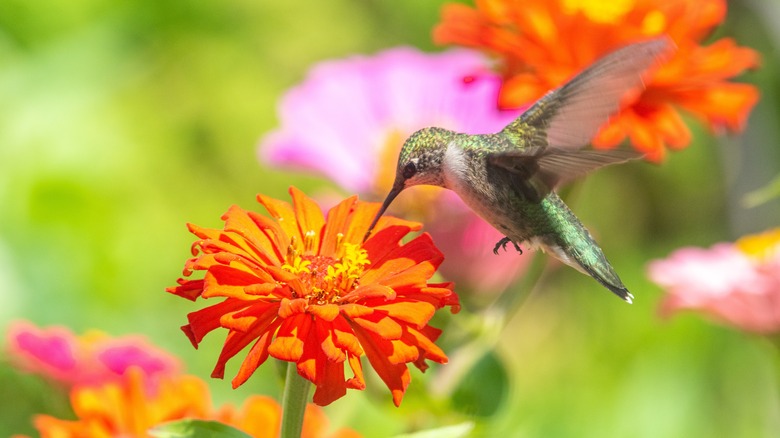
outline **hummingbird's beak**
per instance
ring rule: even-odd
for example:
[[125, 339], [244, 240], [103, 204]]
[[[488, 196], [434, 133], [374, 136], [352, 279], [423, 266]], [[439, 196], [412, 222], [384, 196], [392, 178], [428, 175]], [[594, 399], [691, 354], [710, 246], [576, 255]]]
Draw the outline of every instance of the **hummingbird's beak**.
[[404, 187], [403, 181], [399, 182], [401, 183], [396, 182], [386, 197], [380, 209], [377, 214], [373, 220], [364, 237], [363, 242], [365, 242], [373, 230], [380, 218], [384, 213], [395, 198], [400, 194]]

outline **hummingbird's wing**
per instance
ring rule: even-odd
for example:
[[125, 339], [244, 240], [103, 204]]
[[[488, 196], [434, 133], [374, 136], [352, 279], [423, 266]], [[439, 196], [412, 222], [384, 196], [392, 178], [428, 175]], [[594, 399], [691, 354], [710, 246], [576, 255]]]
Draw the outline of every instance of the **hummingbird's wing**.
[[562, 182], [584, 174], [602, 166], [625, 161], [642, 155], [635, 152], [620, 150], [601, 151], [580, 149], [588, 144], [597, 132], [620, 107], [622, 100], [640, 92], [643, 87], [642, 77], [645, 72], [658, 63], [660, 58], [673, 50], [674, 44], [669, 38], [663, 37], [623, 47], [603, 57], [562, 86], [549, 92], [500, 132], [508, 140], [501, 149], [492, 151], [487, 158], [491, 164], [509, 171], [524, 179], [537, 175], [543, 185], [535, 184], [537, 190], [550, 190]]

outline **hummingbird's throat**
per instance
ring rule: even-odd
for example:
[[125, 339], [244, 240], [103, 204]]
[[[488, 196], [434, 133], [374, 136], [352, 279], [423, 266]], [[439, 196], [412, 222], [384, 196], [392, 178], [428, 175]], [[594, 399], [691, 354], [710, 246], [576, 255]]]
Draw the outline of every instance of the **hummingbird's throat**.
[[304, 234], [304, 241], [302, 245], [293, 237], [288, 248], [286, 259], [282, 269], [296, 276], [301, 284], [297, 287], [291, 286], [291, 293], [294, 298], [305, 298], [310, 304], [319, 305], [340, 303], [341, 297], [356, 289], [359, 285], [359, 280], [366, 266], [370, 264], [366, 250], [359, 245], [343, 242], [344, 235], [340, 232], [337, 236], [336, 251], [333, 257], [317, 254], [319, 248], [315, 248], [316, 234], [312, 229]]

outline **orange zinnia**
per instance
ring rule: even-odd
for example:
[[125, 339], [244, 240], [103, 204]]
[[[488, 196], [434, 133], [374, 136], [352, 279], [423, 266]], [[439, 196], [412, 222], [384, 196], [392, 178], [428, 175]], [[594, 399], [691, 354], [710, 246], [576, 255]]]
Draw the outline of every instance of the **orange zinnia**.
[[71, 403], [77, 420], [62, 420], [46, 415], [35, 416], [34, 424], [42, 438], [83, 437], [87, 438], [132, 437], [147, 437], [147, 430], [164, 422], [187, 418], [207, 418], [211, 407], [209, 394], [205, 382], [193, 376], [180, 376], [163, 378], [150, 393], [146, 375], [138, 368], [134, 367], [128, 370], [127, 380], [121, 382], [109, 382], [97, 387], [76, 386], [71, 392]]
[[[282, 411], [278, 403], [269, 397], [255, 396], [248, 398], [240, 410], [227, 405], [216, 411], [211, 410], [211, 397], [205, 382], [194, 376], [166, 376], [150, 385], [149, 377], [139, 368], [133, 367], [128, 372], [126, 380], [121, 382], [107, 382], [100, 386], [76, 387], [71, 391], [71, 403], [76, 416], [76, 420], [64, 420], [45, 415], [37, 415], [34, 421], [35, 427], [42, 438], [73, 438], [149, 437], [148, 430], [170, 421], [189, 419], [215, 420], [237, 428], [256, 438], [276, 438], [280, 432]], [[314, 405], [307, 405], [301, 437], [312, 438], [322, 437], [355, 438], [361, 436], [351, 429], [340, 429], [331, 434], [325, 433], [329, 428], [328, 420], [321, 408]]]
[[442, 44], [452, 43], [486, 50], [502, 58], [502, 72], [506, 78], [499, 96], [499, 107], [510, 108], [528, 104], [559, 85], [602, 55], [627, 44], [664, 34], [670, 35], [678, 46], [677, 53], [647, 78], [645, 92], [599, 133], [592, 143], [598, 148], [612, 148], [628, 137], [636, 148], [653, 160], [664, 158], [665, 146], [678, 149], [690, 144], [691, 134], [676, 108], [682, 108], [705, 122], [714, 130], [741, 130], [760, 94], [753, 85], [728, 82], [730, 78], [758, 65], [759, 55], [751, 49], [737, 46], [731, 38], [723, 38], [706, 47], [699, 44], [726, 16], [726, 0], [624, 0], [609, 2], [598, 0], [476, 0], [476, 8], [458, 4], [445, 5], [442, 21], [433, 32], [435, 41]]
[[[422, 370], [427, 368], [426, 359], [441, 363], [448, 361], [445, 355], [434, 343], [441, 331], [427, 324], [435, 311], [447, 305], [457, 312], [459, 304], [451, 283], [427, 284], [444, 257], [424, 233], [403, 245], [400, 240], [421, 225], [384, 216], [369, 238], [362, 242], [371, 220], [378, 210], [379, 204], [358, 202], [356, 197], [348, 198], [331, 209], [326, 218], [316, 204], [297, 189], [291, 187], [293, 205], [261, 195], [257, 198], [273, 219], [233, 206], [223, 217], [225, 229], [206, 229], [189, 224], [190, 231], [201, 239], [192, 244], [194, 257], [187, 261], [183, 276], [188, 277], [196, 270], [206, 271], [203, 279], [179, 279], [179, 286], [168, 288], [169, 292], [189, 299], [222, 297], [222, 302], [189, 314], [184, 331], [196, 347], [207, 333], [222, 326], [229, 332], [211, 377], [223, 378], [226, 361], [254, 342], [232, 383], [234, 388], [244, 383], [269, 356], [297, 364], [298, 373], [315, 384], [314, 403], [326, 405], [344, 395], [347, 388], [361, 389], [365, 387], [361, 359], [364, 354], [391, 391], [394, 403], [399, 406], [410, 379], [407, 363], [412, 363]], [[345, 381], [344, 366], [347, 361], [354, 375]]]

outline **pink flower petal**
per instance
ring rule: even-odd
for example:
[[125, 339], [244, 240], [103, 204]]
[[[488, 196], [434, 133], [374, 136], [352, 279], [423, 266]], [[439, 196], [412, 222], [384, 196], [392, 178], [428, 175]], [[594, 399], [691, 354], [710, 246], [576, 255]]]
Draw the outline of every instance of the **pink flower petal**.
[[668, 258], [651, 262], [647, 267], [650, 279], [666, 289], [667, 294], [660, 306], [661, 314], [669, 315], [685, 309], [698, 311], [726, 324], [751, 332], [768, 333], [780, 330], [780, 271], [773, 264], [775, 260], [761, 260], [749, 257], [731, 243], [720, 243], [708, 249], [694, 248], [682, 248], [672, 253]]

